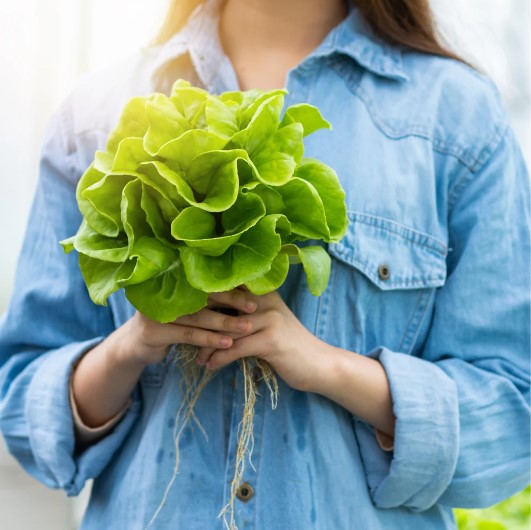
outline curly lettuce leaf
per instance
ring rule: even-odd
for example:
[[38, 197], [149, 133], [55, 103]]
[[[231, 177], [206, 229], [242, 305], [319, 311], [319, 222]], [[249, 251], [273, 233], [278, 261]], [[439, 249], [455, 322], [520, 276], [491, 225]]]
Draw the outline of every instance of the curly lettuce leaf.
[[319, 196], [323, 205], [327, 225], [329, 232], [329, 238], [325, 240], [328, 242], [339, 242], [346, 232], [348, 224], [347, 211], [345, 201], [345, 193], [341, 186], [337, 175], [333, 169], [318, 160], [306, 158], [301, 161], [294, 172], [294, 176], [304, 180], [311, 184]]
[[304, 136], [306, 136], [320, 129], [332, 129], [331, 124], [323, 118], [319, 110], [315, 106], [304, 103], [293, 105], [287, 109], [280, 126], [281, 128], [294, 123], [299, 123], [303, 126]]
[[209, 293], [245, 285], [255, 294], [263, 294], [278, 288], [285, 280], [291, 264], [302, 263], [310, 292], [317, 296], [325, 290], [330, 271], [330, 259], [323, 245], [313, 244], [300, 248], [297, 243], [308, 241], [337, 242], [344, 235], [347, 224], [345, 194], [334, 171], [320, 161], [304, 158], [304, 137], [320, 129], [332, 128], [315, 106], [303, 103], [289, 107], [283, 112], [286, 90], [227, 92], [217, 96], [180, 79], [174, 85], [169, 96], [157, 93], [132, 99], [125, 107], [116, 127], [109, 136], [105, 151], [97, 151], [93, 162], [78, 182], [76, 196], [83, 220], [77, 234], [61, 242], [66, 253], [77, 250], [81, 269], [91, 297], [97, 304], [105, 304], [108, 296], [123, 287], [129, 302], [151, 318], [165, 323], [204, 307]]
[[135, 285], [130, 285], [125, 288], [126, 297], [133, 306], [151, 319], [164, 323], [173, 321], [181, 316], [194, 313], [206, 306], [208, 297], [206, 292], [193, 288], [189, 283], [181, 261], [175, 261], [171, 267], [150, 279]]
[[246, 231], [226, 252], [219, 256], [208, 256], [188, 247], [181, 248], [181, 256], [186, 274], [192, 286], [206, 292], [218, 292], [230, 290], [265, 274], [270, 270], [273, 262], [281, 247], [281, 238], [275, 229], [280, 216], [271, 215], [263, 218], [253, 227]]

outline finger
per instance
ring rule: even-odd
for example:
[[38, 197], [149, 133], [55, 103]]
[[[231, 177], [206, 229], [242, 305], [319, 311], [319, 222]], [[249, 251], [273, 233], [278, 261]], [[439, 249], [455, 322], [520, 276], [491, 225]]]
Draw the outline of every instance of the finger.
[[[196, 363], [201, 366], [205, 366], [208, 361], [214, 352], [217, 351], [217, 348], [201, 347], [196, 359]], [[234, 339], [241, 338], [241, 333], [236, 335], [229, 335]]]
[[242, 291], [241, 289], [236, 288], [229, 291], [218, 293], [211, 293], [209, 296], [209, 306], [213, 306], [230, 307], [246, 313], [253, 313], [257, 307], [257, 301], [255, 296], [250, 293]]
[[218, 349], [214, 348], [202, 347], [204, 348], [200, 348], [198, 355], [196, 359], [196, 363], [200, 366], [204, 366], [210, 358], [213, 353]]
[[187, 315], [179, 318], [174, 322], [177, 324], [230, 333], [248, 333], [252, 331], [252, 322], [246, 317], [232, 316], [205, 308], [200, 311], [192, 315]]
[[206, 366], [210, 371], [218, 370], [241, 358], [247, 357], [255, 355], [260, 356], [259, 351], [261, 339], [258, 333], [236, 340], [230, 348], [224, 349], [216, 349], [211, 355], [206, 364]]
[[188, 344], [201, 347], [222, 348], [226, 348], [231, 346], [233, 342], [232, 337], [209, 330], [191, 326], [186, 326], [178, 324], [165, 325], [161, 329], [161, 340], [164, 340], [167, 344], [178, 343]]
[[[201, 366], [207, 365], [206, 364], [214, 352], [218, 350], [216, 348], [201, 347], [199, 351], [198, 355], [196, 359], [196, 363]], [[235, 339], [241, 339], [242, 336], [241, 333], [235, 334], [229, 333], [228, 335]]]

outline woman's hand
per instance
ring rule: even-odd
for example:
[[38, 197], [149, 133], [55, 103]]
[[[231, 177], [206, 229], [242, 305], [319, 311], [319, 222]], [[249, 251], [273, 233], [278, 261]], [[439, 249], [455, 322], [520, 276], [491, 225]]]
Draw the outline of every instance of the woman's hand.
[[[207, 347], [212, 350], [230, 348], [235, 338], [252, 331], [252, 324], [245, 315], [253, 313], [257, 308], [256, 298], [249, 293], [240, 289], [234, 289], [223, 293], [213, 293], [209, 296], [208, 305], [196, 313], [181, 317], [170, 323], [162, 324], [152, 320], [138, 312], [123, 326], [121, 350], [123, 356], [127, 356], [145, 365], [161, 362], [173, 344], [184, 343], [201, 347]], [[234, 316], [214, 311], [213, 307], [229, 307], [238, 310], [242, 315]]]
[[286, 383], [298, 390], [312, 390], [315, 386], [315, 379], [327, 362], [326, 345], [304, 327], [287, 306], [276, 291], [262, 296], [254, 296], [246, 293], [257, 305], [256, 311], [245, 318], [251, 325], [251, 329], [235, 339], [232, 345], [227, 348], [201, 348], [197, 363], [206, 365], [209, 370], [217, 370], [242, 357], [255, 356], [263, 359], [269, 363]]
[[[226, 348], [232, 345], [234, 337], [241, 336], [241, 332], [250, 332], [252, 328], [245, 314], [253, 313], [256, 309], [256, 301], [249, 293], [237, 288], [229, 292], [212, 294], [209, 298], [208, 306], [195, 314], [182, 317], [170, 323], [162, 324], [151, 320], [138, 312], [99, 344], [85, 353], [75, 368], [72, 378], [73, 396], [81, 419], [90, 427], [100, 426], [122, 409], [129, 398], [145, 366], [162, 361], [173, 343], [184, 343], [205, 347]], [[229, 307], [237, 309], [244, 316], [232, 316], [213, 311], [210, 307]]]
[[393, 436], [395, 421], [389, 384], [384, 368], [377, 360], [357, 353], [332, 346], [319, 339], [306, 329], [286, 305], [276, 291], [266, 295], [253, 297], [247, 293], [258, 304], [255, 312], [246, 316], [252, 325], [252, 330], [235, 338], [232, 346], [225, 349], [201, 348], [198, 358], [198, 364], [205, 364], [208, 369], [217, 370], [242, 357], [255, 356], [267, 361], [284, 381], [294, 389], [318, 393], [337, 403], [355, 415], [371, 424], [382, 433]]

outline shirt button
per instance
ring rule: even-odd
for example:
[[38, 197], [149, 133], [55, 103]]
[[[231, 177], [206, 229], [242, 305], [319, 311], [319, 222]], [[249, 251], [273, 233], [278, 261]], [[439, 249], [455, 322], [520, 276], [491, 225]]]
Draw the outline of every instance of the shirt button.
[[386, 264], [381, 264], [378, 269], [378, 273], [379, 277], [382, 281], [386, 281], [389, 280], [390, 276], [390, 267]]
[[255, 366], [253, 369], [252, 374], [252, 378], [256, 388], [258, 388], [259, 387], [262, 380], [262, 371], [259, 366]]
[[241, 484], [238, 489], [236, 495], [240, 500], [244, 502], [248, 502], [254, 495], [254, 491], [252, 487], [251, 487], [249, 483], [245, 482], [246, 483]]

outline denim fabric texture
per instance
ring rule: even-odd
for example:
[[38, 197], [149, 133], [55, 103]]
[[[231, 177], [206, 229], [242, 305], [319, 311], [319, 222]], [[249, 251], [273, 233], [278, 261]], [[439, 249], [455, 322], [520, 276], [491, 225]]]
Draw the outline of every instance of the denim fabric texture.
[[[248, 502], [235, 501], [238, 528], [262, 530], [439, 530], [456, 528], [451, 507], [479, 507], [493, 504], [525, 487], [530, 482], [530, 234], [529, 175], [497, 90], [488, 79], [460, 62], [390, 46], [371, 35], [356, 8], [287, 76], [287, 105], [305, 101], [318, 106], [334, 128], [308, 136], [305, 155], [319, 158], [336, 169], [345, 191], [350, 225], [343, 241], [327, 246], [333, 259], [329, 286], [319, 299], [310, 295], [301, 267], [293, 267], [279, 293], [308, 330], [330, 344], [380, 360], [391, 384], [396, 424], [394, 451], [381, 450], [372, 427], [321, 395], [296, 391], [281, 382], [278, 408], [273, 411], [266, 391], [257, 400], [254, 430], [253, 468], [247, 466], [244, 478], [255, 492]], [[0, 428], [11, 453], [30, 474], [43, 483], [76, 496], [90, 478], [95, 482], [81, 530], [143, 530], [159, 503], [174, 468], [173, 421], [181, 399], [178, 371], [167, 361], [146, 368], [133, 395], [130, 408], [112, 432], [82, 452], [76, 452], [68, 382], [75, 362], [135, 313], [121, 290], [112, 295], [106, 308], [91, 303], [74, 254], [65, 255], [58, 242], [76, 232], [81, 220], [75, 198], [76, 184], [116, 122], [127, 99], [155, 91], [167, 92], [179, 76], [216, 93], [239, 89], [236, 75], [220, 44], [217, 30], [218, 4], [212, 1], [195, 12], [187, 26], [166, 44], [141, 51], [124, 62], [84, 78], [53, 117], [43, 146], [39, 179], [20, 257], [12, 300], [0, 323]], [[223, 529], [218, 513], [228, 500], [244, 396], [240, 369], [235, 364], [218, 373], [197, 402], [196, 413], [208, 435], [208, 442], [198, 428], [187, 428], [181, 443], [180, 472], [153, 529]]]

